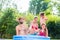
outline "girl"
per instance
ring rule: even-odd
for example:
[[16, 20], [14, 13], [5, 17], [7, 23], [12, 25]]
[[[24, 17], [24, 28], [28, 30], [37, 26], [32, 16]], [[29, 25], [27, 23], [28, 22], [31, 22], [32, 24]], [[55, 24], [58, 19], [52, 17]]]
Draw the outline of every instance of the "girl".
[[45, 24], [40, 25], [43, 26], [40, 28], [42, 28], [39, 33], [39, 34], [37, 35], [42, 36], [48, 37], [48, 30], [45, 26]]
[[35, 19], [31, 22], [30, 29], [30, 34], [36, 35], [38, 31], [38, 22], [37, 24], [38, 18], [36, 17], [33, 18]]

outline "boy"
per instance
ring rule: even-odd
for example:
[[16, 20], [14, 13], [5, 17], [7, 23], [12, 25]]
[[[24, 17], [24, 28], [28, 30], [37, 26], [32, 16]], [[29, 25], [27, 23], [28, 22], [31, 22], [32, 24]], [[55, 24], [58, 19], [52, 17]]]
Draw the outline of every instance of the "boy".
[[47, 18], [42, 11], [40, 14], [40, 25], [45, 24], [46, 25]]

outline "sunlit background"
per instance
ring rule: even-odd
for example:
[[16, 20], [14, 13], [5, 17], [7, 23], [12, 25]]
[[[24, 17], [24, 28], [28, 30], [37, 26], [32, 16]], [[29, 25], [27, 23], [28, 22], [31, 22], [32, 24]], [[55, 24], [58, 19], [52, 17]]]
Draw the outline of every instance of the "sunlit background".
[[20, 12], [24, 12], [28, 10], [29, 6], [29, 1], [31, 0], [15, 0], [16, 5], [17, 3], [17, 8]]
[[[4, 4], [3, 4], [3, 9], [7, 8], [7, 7], [11, 7], [14, 8], [14, 6], [17, 8], [17, 10], [19, 10], [20, 12], [26, 12], [28, 10], [29, 7], [29, 2], [30, 0], [9, 0], [9, 2], [7, 1], [4, 2]], [[7, 5], [9, 5], [7, 6]], [[13, 6], [13, 5], [15, 5]]]
[[[19, 12], [24, 12], [28, 11], [30, 5], [30, 1], [32, 0], [8, 0], [10, 1], [5, 1], [3, 5], [3, 9], [7, 8], [8, 7], [12, 7], [13, 9], [15, 5], [15, 9], [16, 7]], [[56, 14], [57, 12], [58, 14], [58, 9], [56, 8], [58, 4], [59, 5], [60, 3], [60, 1], [58, 0], [52, 0], [50, 1], [52, 2], [48, 3], [52, 5], [52, 12]], [[55, 1], [57, 4], [55, 5], [54, 6]], [[7, 5], [8, 5], [9, 6], [7, 6]], [[14, 5], [14, 6], [13, 7], [13, 5]]]

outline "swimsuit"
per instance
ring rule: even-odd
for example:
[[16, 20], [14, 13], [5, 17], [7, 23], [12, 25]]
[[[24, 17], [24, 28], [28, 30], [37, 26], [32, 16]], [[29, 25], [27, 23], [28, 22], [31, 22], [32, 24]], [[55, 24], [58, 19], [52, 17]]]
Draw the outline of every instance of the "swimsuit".
[[[32, 29], [35, 30], [33, 31], [38, 30], [38, 26], [36, 25], [37, 26], [32, 26]], [[38, 32], [33, 32], [35, 33], [31, 34], [32, 35], [37, 35]]]
[[45, 32], [41, 30], [39, 33], [39, 36], [46, 36], [46, 33]]
[[37, 30], [38, 29], [37, 25], [36, 27], [32, 26], [32, 30], [33, 29]]

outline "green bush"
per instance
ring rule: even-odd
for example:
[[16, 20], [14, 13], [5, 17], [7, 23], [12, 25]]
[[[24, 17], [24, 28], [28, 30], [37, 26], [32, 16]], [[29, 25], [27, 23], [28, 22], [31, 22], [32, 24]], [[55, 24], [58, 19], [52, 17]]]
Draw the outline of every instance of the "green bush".
[[17, 24], [17, 23], [14, 19], [14, 14], [13, 16], [14, 10], [9, 8], [5, 10], [4, 10], [3, 14], [5, 14], [1, 17], [0, 26], [0, 32], [1, 38], [12, 38], [12, 35], [15, 35], [15, 28]]
[[56, 34], [55, 38], [60, 38], [60, 30], [59, 32], [60, 28], [60, 20], [58, 20], [55, 25], [55, 36]]
[[55, 28], [55, 21], [49, 21], [47, 24], [48, 32], [50, 37], [53, 38], [55, 37], [55, 33], [54, 30], [55, 32], [54, 26]]
[[49, 19], [47, 23], [48, 33], [49, 31], [49, 36], [52, 38], [60, 38], [60, 30], [59, 32], [60, 28], [60, 17], [59, 16], [55, 16], [53, 15], [49, 18], [47, 19]]

